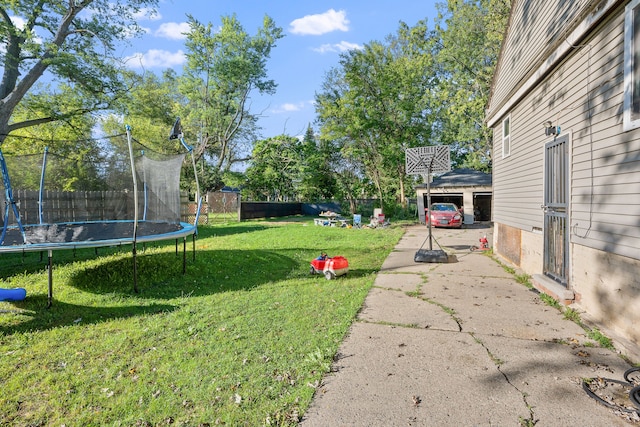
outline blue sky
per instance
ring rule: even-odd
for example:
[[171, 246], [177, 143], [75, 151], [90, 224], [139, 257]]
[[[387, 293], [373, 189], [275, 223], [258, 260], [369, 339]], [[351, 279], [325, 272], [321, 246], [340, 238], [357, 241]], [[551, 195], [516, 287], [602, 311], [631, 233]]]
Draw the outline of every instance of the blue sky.
[[268, 62], [268, 74], [278, 85], [276, 93], [267, 97], [252, 94], [251, 112], [263, 115], [259, 122], [262, 129], [262, 136], [266, 138], [280, 134], [299, 135], [304, 134], [308, 124], [313, 124], [315, 113], [313, 102], [315, 93], [320, 90], [326, 72], [338, 65], [339, 53], [349, 49], [356, 49], [373, 40], [383, 41], [386, 36], [396, 33], [400, 20], [412, 26], [421, 19], [426, 19], [432, 29], [436, 12], [435, 0], [403, 0], [399, 1], [377, 0], [320, 1], [200, 0], [161, 0], [158, 15], [151, 17], [141, 17], [139, 22], [148, 32], [142, 39], [136, 39], [121, 54], [126, 57], [132, 57], [128, 62], [133, 70], [159, 72], [167, 68], [173, 68], [180, 73], [184, 59], [184, 37], [181, 33], [187, 30], [186, 15], [190, 14], [204, 24], [211, 22], [215, 26], [219, 26], [221, 16], [227, 16], [235, 13], [245, 30], [251, 35], [255, 35], [266, 13], [284, 30], [285, 37], [279, 40]]

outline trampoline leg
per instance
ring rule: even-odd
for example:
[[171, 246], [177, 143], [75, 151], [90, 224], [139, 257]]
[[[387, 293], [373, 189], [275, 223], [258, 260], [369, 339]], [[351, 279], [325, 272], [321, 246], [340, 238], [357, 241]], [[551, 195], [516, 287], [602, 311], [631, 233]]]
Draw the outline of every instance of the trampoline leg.
[[137, 258], [136, 243], [134, 242], [132, 251], [133, 259], [133, 272], [134, 292], [138, 294], [137, 279]]
[[52, 275], [52, 252], [50, 249], [48, 252], [48, 299], [47, 308], [50, 308], [52, 305], [53, 288], [52, 283], [53, 278]]
[[175, 252], [176, 256], [177, 256], [179, 252], [178, 247], [178, 239], [176, 239], [175, 242]]
[[192, 248], [193, 256], [192, 254], [193, 260], [194, 262], [196, 258], [195, 254], [196, 252], [196, 245], [195, 243], [196, 239], [196, 235], [194, 234], [192, 234]]
[[187, 236], [183, 237], [183, 274], [187, 273], [186, 272], [186, 237]]

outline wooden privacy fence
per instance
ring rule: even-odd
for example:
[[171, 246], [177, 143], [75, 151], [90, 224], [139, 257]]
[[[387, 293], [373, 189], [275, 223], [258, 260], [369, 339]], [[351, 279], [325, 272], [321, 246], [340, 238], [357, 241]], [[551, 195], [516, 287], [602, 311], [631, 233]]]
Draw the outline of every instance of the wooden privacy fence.
[[[132, 192], [114, 191], [76, 191], [70, 192], [66, 191], [48, 190], [43, 192], [42, 221], [46, 223], [95, 221], [129, 219], [134, 217], [134, 201]], [[39, 191], [31, 190], [13, 190], [13, 198], [24, 224], [36, 224], [40, 222], [39, 213]]]
[[215, 222], [240, 221], [240, 212], [241, 200], [240, 193], [234, 192], [208, 192], [205, 199], [208, 210], [208, 216], [211, 221]]
[[[121, 220], [134, 219], [134, 201], [133, 192], [129, 191], [68, 191], [48, 190], [42, 193], [44, 203], [42, 211], [44, 223]], [[13, 190], [13, 199], [19, 212], [23, 224], [40, 224], [39, 211], [39, 191], [33, 190]], [[185, 192], [180, 198], [180, 221], [193, 224], [197, 207], [197, 203], [189, 202], [188, 197]], [[199, 219], [199, 224], [207, 224], [207, 205], [203, 202]], [[3, 203], [0, 213], [4, 222], [5, 207]], [[10, 218], [13, 213], [10, 209]]]
[[[188, 195], [186, 193], [182, 193], [180, 198], [181, 202], [181, 221], [191, 224], [194, 224], [197, 210], [197, 203], [189, 201]], [[200, 207], [200, 213], [198, 217], [198, 224], [209, 224], [209, 205], [204, 200]]]

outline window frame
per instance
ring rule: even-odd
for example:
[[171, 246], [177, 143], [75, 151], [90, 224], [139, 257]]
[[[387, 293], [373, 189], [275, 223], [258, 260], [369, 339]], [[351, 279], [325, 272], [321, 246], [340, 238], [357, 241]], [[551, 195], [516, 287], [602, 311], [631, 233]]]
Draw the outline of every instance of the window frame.
[[[635, 22], [634, 16], [637, 11], [640, 17], [640, 0], [633, 0], [625, 7], [624, 42], [624, 90], [623, 113], [623, 130], [628, 131], [640, 127], [640, 111], [633, 113], [634, 83], [637, 83], [638, 87], [635, 94], [636, 102], [640, 104], [640, 63], [636, 65], [636, 57], [640, 58], [640, 56], [633, 53], [637, 50], [633, 47], [640, 42], [640, 22]], [[640, 54], [640, 46], [638, 46], [639, 50]]]
[[[510, 157], [511, 151], [510, 136], [511, 122], [511, 116], [509, 115], [504, 119], [503, 119], [501, 123], [502, 145], [502, 158]], [[506, 127], [506, 132], [504, 131]]]

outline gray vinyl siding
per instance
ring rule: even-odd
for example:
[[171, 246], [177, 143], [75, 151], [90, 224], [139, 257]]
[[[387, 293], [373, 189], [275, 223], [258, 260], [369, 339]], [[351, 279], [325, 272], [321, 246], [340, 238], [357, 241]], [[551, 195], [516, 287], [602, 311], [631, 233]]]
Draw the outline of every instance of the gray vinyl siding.
[[624, 34], [624, 8], [620, 8], [612, 14], [612, 19], [599, 29], [593, 41], [592, 70], [596, 71], [591, 87], [592, 127], [588, 127], [586, 118], [576, 127], [581, 131], [575, 136], [572, 163], [571, 242], [633, 258], [640, 259], [640, 131], [624, 132], [622, 126]]
[[[540, 207], [543, 202], [544, 144], [552, 139], [544, 135], [543, 123], [548, 120], [561, 127], [563, 135], [570, 134], [570, 238], [572, 243], [610, 252], [640, 260], [640, 130], [624, 132], [622, 120], [623, 97], [624, 5], [610, 13], [610, 18], [593, 31], [593, 35], [576, 48], [537, 86], [511, 109], [511, 155], [503, 160], [501, 153], [501, 121], [494, 125], [494, 166], [493, 173], [494, 221], [529, 231], [543, 228], [543, 213]], [[496, 80], [497, 87], [511, 86], [511, 80]], [[506, 93], [504, 88], [497, 92]]]
[[501, 138], [500, 127], [496, 126], [494, 141], [498, 140], [495, 146], [495, 150], [493, 166], [493, 213], [495, 222], [530, 231], [537, 227], [541, 229], [543, 217], [540, 207], [543, 201], [543, 151], [540, 147], [539, 140], [542, 121], [528, 121], [528, 110], [522, 109], [517, 109], [511, 112], [511, 155], [503, 159], [501, 155]]
[[527, 0], [523, 1], [513, 0], [508, 32], [505, 39], [496, 73], [496, 79], [500, 80], [500, 85], [494, 85], [489, 111], [497, 110], [510, 95], [531, 73], [544, 58], [546, 52], [553, 48], [555, 44], [561, 41], [562, 29], [578, 20], [581, 11], [591, 0], [560, 1], [556, 0]]

